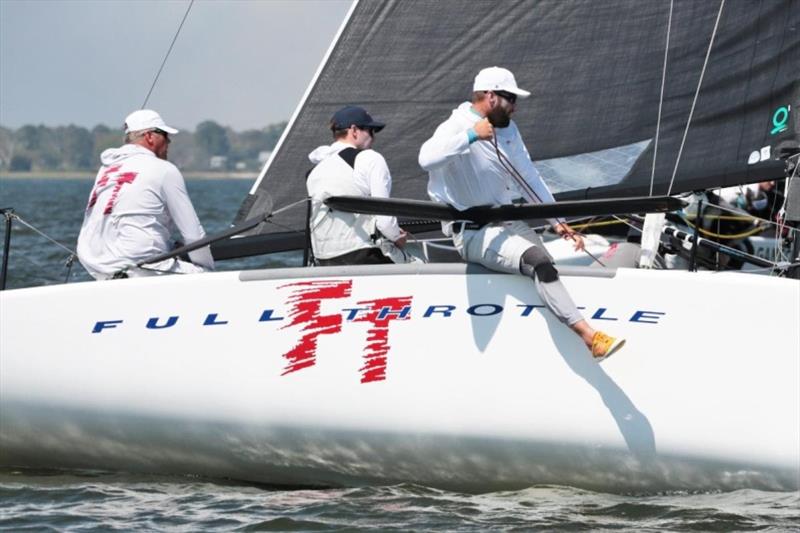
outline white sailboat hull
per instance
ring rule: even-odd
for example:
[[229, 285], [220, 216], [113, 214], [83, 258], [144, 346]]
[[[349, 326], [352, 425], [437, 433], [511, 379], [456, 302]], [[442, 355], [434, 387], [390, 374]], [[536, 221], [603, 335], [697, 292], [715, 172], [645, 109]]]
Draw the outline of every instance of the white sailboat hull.
[[574, 334], [543, 310], [530, 280], [454, 264], [271, 270], [136, 279], [6, 291], [0, 297], [0, 465], [107, 469], [192, 474], [289, 485], [343, 485], [407, 481], [479, 492], [551, 482], [607, 490], [712, 489], [755, 488], [795, 491], [800, 486], [800, 285], [797, 281], [739, 274], [574, 268], [561, 277], [593, 325], [629, 339], [625, 349], [598, 366]]

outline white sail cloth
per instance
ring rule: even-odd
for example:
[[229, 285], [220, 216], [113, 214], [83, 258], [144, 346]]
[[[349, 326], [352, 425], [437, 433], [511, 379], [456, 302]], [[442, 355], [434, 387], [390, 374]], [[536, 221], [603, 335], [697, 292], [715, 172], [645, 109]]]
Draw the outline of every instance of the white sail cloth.
[[[102, 166], [99, 171], [91, 194], [78, 240], [77, 251], [80, 262], [96, 279], [104, 279], [139, 262], [172, 249], [171, 236], [176, 230], [187, 244], [205, 237], [205, 232], [190, 201], [183, 177], [175, 165], [159, 158], [144, 147], [128, 144], [119, 148], [106, 150], [101, 155]], [[215, 267], [208, 246], [189, 253], [193, 264], [172, 259], [149, 267], [160, 272], [198, 272]]]
[[309, 160], [316, 165], [308, 177], [307, 188], [312, 201], [312, 208], [310, 224], [312, 244], [315, 255], [321, 259], [328, 259], [361, 249], [377, 246], [374, 236], [376, 228], [385, 237], [391, 241], [398, 240], [401, 232], [395, 217], [363, 215], [332, 210], [325, 206], [324, 200], [331, 196], [360, 196], [389, 198], [391, 191], [391, 177], [385, 158], [374, 150], [365, 150], [358, 153], [352, 167], [337, 154], [352, 145], [337, 141], [331, 145], [320, 146], [309, 154]]

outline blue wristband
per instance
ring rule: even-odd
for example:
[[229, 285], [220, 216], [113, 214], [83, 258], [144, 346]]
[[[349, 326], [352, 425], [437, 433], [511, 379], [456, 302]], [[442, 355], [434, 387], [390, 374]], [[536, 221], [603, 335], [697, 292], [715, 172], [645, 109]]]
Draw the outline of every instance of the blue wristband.
[[471, 128], [467, 131], [469, 143], [471, 144], [477, 140], [479, 139], [479, 138], [474, 128]]

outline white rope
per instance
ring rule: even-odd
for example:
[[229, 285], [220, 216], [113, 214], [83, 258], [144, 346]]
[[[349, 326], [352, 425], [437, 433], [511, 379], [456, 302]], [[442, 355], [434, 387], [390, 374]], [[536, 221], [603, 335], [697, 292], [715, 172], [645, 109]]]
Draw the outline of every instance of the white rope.
[[702, 69], [691, 107], [689, 116], [687, 120], [686, 126], [679, 149], [667, 194], [667, 196], [671, 195], [671, 191], [673, 186], [684, 147], [699, 94], [716, 34], [723, 9], [725, 0], [721, 0], [717, 17], [711, 37]]
[[634, 225], [627, 220], [613, 214], [613, 218], [621, 222], [631, 228], [639, 232], [640, 233], [642, 233], [642, 229]]
[[664, 57], [662, 73], [662, 78], [656, 132], [654, 144], [654, 150], [650, 184], [649, 196], [653, 195], [657, 153], [660, 131], [660, 127], [665, 88], [666, 71], [668, 60], [668, 54], [670, 39], [674, 0], [670, 0], [670, 6]]

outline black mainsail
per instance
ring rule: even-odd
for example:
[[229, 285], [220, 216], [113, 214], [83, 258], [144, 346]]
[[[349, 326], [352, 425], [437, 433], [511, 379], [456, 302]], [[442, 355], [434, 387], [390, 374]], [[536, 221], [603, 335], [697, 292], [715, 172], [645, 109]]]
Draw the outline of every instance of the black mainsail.
[[[521, 102], [514, 117], [535, 161], [559, 200], [658, 195], [772, 179], [783, 176], [784, 166], [778, 159], [780, 146], [797, 143], [799, 130], [796, 107], [800, 102], [800, 6], [796, 0], [708, 1], [570, 0], [510, 1], [416, 0], [358, 1], [258, 185], [241, 206], [236, 222], [261, 214], [270, 196], [277, 208], [305, 197], [304, 177], [310, 165], [306, 156], [314, 147], [331, 141], [326, 124], [337, 107], [358, 103], [388, 124], [375, 146], [386, 157], [394, 179], [393, 197], [426, 200], [427, 174], [416, 164], [419, 147], [456, 105], [469, 98], [473, 76], [482, 67], [497, 65], [512, 69], [520, 85], [533, 91], [532, 97]], [[276, 233], [279, 239], [304, 230], [305, 209], [301, 205], [276, 216], [273, 224], [262, 224], [251, 233]], [[693, 120], [684, 141], [684, 132], [691, 112]]]

